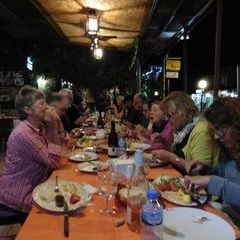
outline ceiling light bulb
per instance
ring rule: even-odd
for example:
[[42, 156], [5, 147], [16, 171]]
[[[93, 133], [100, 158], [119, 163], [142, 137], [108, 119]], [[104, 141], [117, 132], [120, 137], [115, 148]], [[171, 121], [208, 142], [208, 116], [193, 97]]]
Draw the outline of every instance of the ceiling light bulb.
[[98, 47], [96, 49], [95, 47], [93, 54], [95, 59], [101, 59], [103, 55], [103, 49]]

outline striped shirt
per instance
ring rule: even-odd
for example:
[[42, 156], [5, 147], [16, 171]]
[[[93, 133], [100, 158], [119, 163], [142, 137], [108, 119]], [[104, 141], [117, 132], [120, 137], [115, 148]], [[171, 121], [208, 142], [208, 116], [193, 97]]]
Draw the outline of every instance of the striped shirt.
[[33, 204], [32, 193], [33, 189], [39, 184], [43, 182], [47, 179], [47, 173], [50, 168], [55, 169], [60, 166], [60, 156], [64, 150], [63, 146], [56, 145], [48, 142], [44, 134], [39, 130], [26, 121], [21, 121], [18, 125], [12, 132], [10, 135], [7, 143], [6, 162], [3, 172], [0, 176], [0, 203], [20, 211], [29, 212]]

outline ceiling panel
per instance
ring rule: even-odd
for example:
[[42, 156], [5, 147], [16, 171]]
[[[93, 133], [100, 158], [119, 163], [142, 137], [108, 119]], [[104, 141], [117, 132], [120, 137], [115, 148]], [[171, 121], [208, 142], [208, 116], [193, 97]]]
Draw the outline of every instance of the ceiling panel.
[[108, 0], [54, 0], [56, 1], [48, 0], [37, 0], [41, 7], [40, 10], [44, 15], [49, 17], [49, 18], [59, 31], [59, 28], [69, 41], [85, 45], [90, 43], [86, 39], [87, 37], [85, 29], [85, 25], [89, 9], [95, 9], [99, 19], [99, 23], [100, 27], [98, 35], [102, 44], [106, 47], [112, 47], [125, 48], [131, 46], [135, 38], [139, 36], [150, 13], [150, 11], [153, 0], [121, 0], [123, 1], [115, 0], [110, 1]]

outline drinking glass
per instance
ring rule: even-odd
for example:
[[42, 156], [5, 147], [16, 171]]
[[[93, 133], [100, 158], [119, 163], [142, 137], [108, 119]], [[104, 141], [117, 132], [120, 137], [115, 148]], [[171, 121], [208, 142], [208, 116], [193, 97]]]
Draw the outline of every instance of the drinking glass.
[[111, 171], [99, 170], [98, 172], [99, 184], [99, 188], [100, 194], [106, 198], [106, 205], [102, 210], [101, 208], [100, 213], [107, 216], [111, 216], [115, 214], [115, 211], [110, 207], [109, 206], [109, 200], [113, 198], [115, 195], [117, 191], [117, 186], [118, 182], [115, 173]]
[[119, 158], [126, 159], [127, 157], [127, 143], [125, 138], [121, 135], [120, 136], [118, 140], [118, 144], [119, 148], [118, 155]]
[[150, 170], [150, 160], [146, 157], [148, 156], [144, 155], [144, 159], [143, 163], [144, 173], [146, 177], [147, 178], [149, 174]]
[[150, 170], [150, 162], [148, 161], [144, 161], [143, 165], [144, 169], [144, 173], [146, 177], [147, 178], [149, 174]]

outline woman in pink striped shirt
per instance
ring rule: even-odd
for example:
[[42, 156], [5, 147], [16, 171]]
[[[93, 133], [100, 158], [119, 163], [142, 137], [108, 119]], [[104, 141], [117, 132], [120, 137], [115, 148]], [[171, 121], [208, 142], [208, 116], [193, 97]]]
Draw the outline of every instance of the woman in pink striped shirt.
[[36, 89], [29, 86], [25, 86], [20, 91], [16, 98], [15, 105], [20, 117], [21, 122], [17, 126], [10, 135], [7, 143], [6, 162], [3, 172], [0, 176], [0, 219], [2, 224], [6, 224], [16, 222], [22, 223], [25, 219], [33, 204], [32, 193], [33, 189], [39, 184], [48, 179], [49, 169], [57, 169], [60, 165], [60, 156], [64, 150], [62, 132], [62, 126], [60, 123], [60, 119], [53, 108], [47, 106], [45, 100], [43, 93]]

